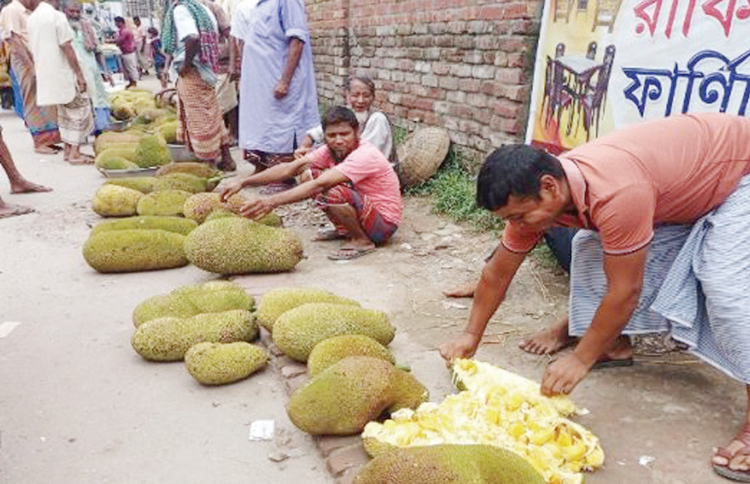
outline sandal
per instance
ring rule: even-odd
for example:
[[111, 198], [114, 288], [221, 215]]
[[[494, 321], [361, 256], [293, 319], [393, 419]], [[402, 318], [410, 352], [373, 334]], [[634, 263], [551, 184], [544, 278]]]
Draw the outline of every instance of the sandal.
[[596, 370], [600, 369], [620, 367], [626, 367], [633, 366], [635, 363], [634, 358], [614, 359], [604, 356], [603, 356], [592, 366], [592, 370]]
[[350, 260], [355, 259], [372, 252], [377, 249], [374, 247], [367, 248], [349, 247], [341, 247], [338, 251], [327, 256], [331, 260]]
[[750, 423], [746, 423], [741, 429], [739, 433], [734, 437], [733, 441], [738, 441], [746, 445], [733, 454], [725, 447], [718, 447], [715, 455], [723, 458], [728, 461], [727, 465], [722, 465], [713, 463], [713, 469], [715, 473], [730, 480], [738, 482], [750, 482], [750, 470], [736, 470], [729, 468], [728, 464], [731, 459], [737, 456], [750, 456]]
[[339, 240], [347, 237], [343, 234], [339, 233], [336, 229], [321, 229], [317, 231], [315, 238], [314, 236], [312, 241], [328, 241]]

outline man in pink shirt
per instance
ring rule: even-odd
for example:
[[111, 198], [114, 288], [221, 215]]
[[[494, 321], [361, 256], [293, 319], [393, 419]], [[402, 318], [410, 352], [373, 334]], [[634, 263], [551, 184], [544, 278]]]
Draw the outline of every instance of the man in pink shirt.
[[113, 19], [118, 30], [117, 44], [122, 54], [121, 58], [124, 72], [123, 73], [128, 81], [127, 88], [136, 87], [137, 81], [140, 77], [138, 71], [138, 61], [136, 51], [136, 44], [133, 32], [127, 25], [123, 17], [118, 16]]
[[359, 139], [358, 132], [359, 126], [355, 113], [344, 107], [333, 107], [323, 121], [325, 145], [295, 161], [277, 165], [243, 179], [232, 182], [220, 187], [221, 196], [224, 201], [245, 187], [260, 186], [299, 176], [304, 182], [292, 189], [269, 196], [256, 198], [247, 203], [240, 211], [244, 216], [255, 219], [260, 218], [279, 206], [314, 197], [318, 207], [323, 210], [335, 228], [319, 232], [315, 240], [345, 239], [338, 251], [328, 256], [333, 260], [346, 260], [356, 258], [373, 251], [377, 245], [384, 244], [393, 235], [401, 221], [403, 207], [398, 179], [387, 158], [374, 146], [368, 142]]
[[626, 334], [670, 331], [673, 338], [686, 344], [690, 351], [746, 385], [748, 400], [747, 422], [728, 446], [718, 449], [713, 458], [714, 471], [731, 479], [750, 482], [750, 367], [750, 171], [750, 119], [722, 114], [693, 114], [645, 122], [594, 140], [557, 158], [527, 145], [509, 145], [495, 151], [485, 161], [477, 181], [477, 203], [507, 221], [500, 245], [483, 269], [466, 330], [439, 347], [446, 360], [474, 355], [489, 320], [503, 300], [508, 287], [526, 254], [536, 245], [546, 228], [560, 226], [583, 228], [574, 239], [569, 318], [547, 331], [521, 344], [524, 350], [534, 353], [552, 353], [569, 345], [572, 337], [580, 337], [574, 350], [549, 365], [542, 380], [543, 394], [570, 393], [597, 363], [631, 361], [632, 351]]

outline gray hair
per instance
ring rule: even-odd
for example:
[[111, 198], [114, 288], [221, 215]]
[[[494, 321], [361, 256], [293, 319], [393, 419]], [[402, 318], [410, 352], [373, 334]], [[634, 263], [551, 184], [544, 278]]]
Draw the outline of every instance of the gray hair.
[[346, 89], [349, 90], [351, 89], [351, 86], [354, 81], [358, 81], [362, 83], [367, 86], [373, 96], [375, 95], [376, 88], [374, 83], [369, 77], [362, 75], [356, 75], [350, 77], [347, 81], [346, 85]]

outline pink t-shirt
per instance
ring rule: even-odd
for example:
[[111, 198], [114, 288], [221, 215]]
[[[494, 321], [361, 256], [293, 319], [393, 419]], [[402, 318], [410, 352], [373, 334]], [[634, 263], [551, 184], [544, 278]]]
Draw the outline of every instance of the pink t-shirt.
[[337, 164], [333, 158], [328, 147], [324, 145], [308, 155], [311, 160], [311, 165], [321, 170], [330, 169], [336, 169], [349, 179], [360, 194], [369, 198], [373, 206], [387, 222], [398, 226], [402, 220], [403, 205], [400, 193], [400, 185], [397, 177], [387, 158], [373, 145], [367, 141], [361, 140], [358, 148], [351, 152], [341, 163]]
[[[567, 215], [557, 219], [558, 225], [587, 228], [600, 232], [604, 252], [610, 254], [627, 254], [645, 247], [652, 239], [654, 226], [661, 224], [690, 224], [724, 202], [745, 175], [750, 174], [750, 119], [726, 114], [705, 113], [674, 116], [638, 124], [607, 135], [574, 149], [559, 157], [571, 191], [572, 200], [578, 212], [576, 217]], [[521, 228], [517, 223], [509, 222], [504, 230], [502, 244], [513, 252], [526, 252], [532, 249], [543, 234]]]

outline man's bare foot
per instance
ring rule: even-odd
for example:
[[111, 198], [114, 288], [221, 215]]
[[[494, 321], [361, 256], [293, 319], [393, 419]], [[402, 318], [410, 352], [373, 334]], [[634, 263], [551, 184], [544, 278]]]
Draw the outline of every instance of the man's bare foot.
[[41, 146], [36, 146], [34, 149], [35, 152], [39, 154], [48, 154], [52, 155], [57, 154], [60, 150], [48, 145], [45, 145]]
[[48, 187], [34, 183], [24, 179], [24, 180], [17, 182], [11, 182], [11, 193], [15, 194], [34, 193], [49, 192], [53, 190]]
[[82, 165], [93, 164], [94, 162], [94, 158], [89, 156], [83, 155], [79, 155], [79, 157], [72, 157], [66, 160], [69, 164], [74, 165]]
[[738, 473], [750, 475], [750, 472], [742, 472], [750, 470], [750, 455], [747, 454], [750, 452], [750, 424], [746, 423], [730, 443], [725, 447], [718, 448], [712, 459], [714, 466], [714, 470], [721, 475], [732, 478], [728, 474], [732, 474], [732, 471], [741, 471]]
[[454, 298], [469, 298], [474, 296], [477, 284], [475, 281], [471, 283], [467, 283], [461, 286], [456, 287], [452, 289], [443, 291], [443, 295], [447, 297]]
[[2, 202], [0, 202], [0, 219], [5, 218], [31, 213], [36, 211], [33, 208], [19, 205], [14, 205]]
[[551, 354], [555, 353], [571, 345], [575, 341], [568, 333], [568, 320], [566, 318], [551, 327], [533, 334], [533, 335], [519, 344], [520, 348], [528, 353], [540, 355]]

